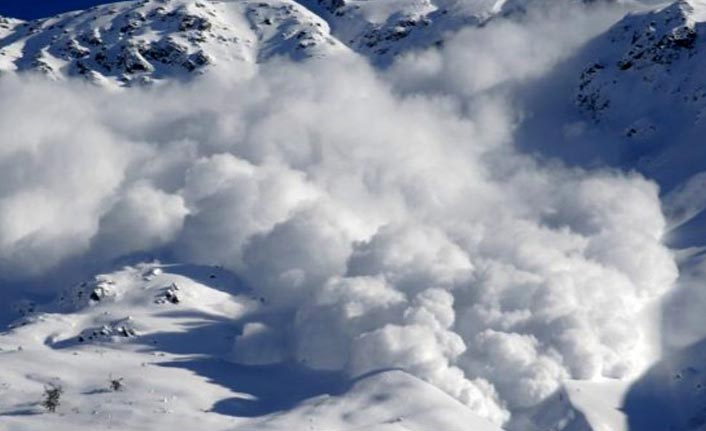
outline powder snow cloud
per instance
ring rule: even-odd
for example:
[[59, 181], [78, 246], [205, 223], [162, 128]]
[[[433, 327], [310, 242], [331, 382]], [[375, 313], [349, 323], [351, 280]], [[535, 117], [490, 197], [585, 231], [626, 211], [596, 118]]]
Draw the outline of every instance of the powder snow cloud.
[[[274, 308], [291, 313], [293, 320], [281, 326], [254, 322], [235, 343], [256, 353], [234, 358], [251, 363], [295, 359], [317, 369], [343, 370], [355, 376], [381, 368], [401, 367], [443, 389], [488, 418], [504, 423], [512, 411], [540, 403], [567, 378], [625, 377], [640, 371], [654, 352], [640, 312], [670, 288], [678, 274], [671, 252], [660, 243], [666, 227], [656, 185], [636, 174], [604, 170], [587, 171], [539, 161], [514, 149], [512, 131], [519, 117], [506, 93], [489, 91], [503, 83], [516, 84], [551, 67], [562, 56], [554, 51], [533, 56], [530, 64], [510, 65], [494, 51], [475, 76], [453, 53], [464, 52], [469, 35], [462, 32], [446, 51], [421, 53], [434, 67], [405, 71], [408, 57], [383, 75], [351, 55], [299, 63], [275, 62], [236, 77], [214, 74], [191, 84], [112, 93], [78, 84], [4, 77], [0, 83], [0, 270], [6, 279], [28, 279], [82, 260], [105, 263], [132, 253], [154, 252], [191, 262], [222, 265], [239, 275]], [[511, 34], [505, 55], [508, 59], [524, 49], [526, 39], [542, 33], [532, 24], [498, 24]], [[503, 32], [490, 25], [483, 37], [498, 43]], [[520, 71], [499, 76], [495, 70]]]

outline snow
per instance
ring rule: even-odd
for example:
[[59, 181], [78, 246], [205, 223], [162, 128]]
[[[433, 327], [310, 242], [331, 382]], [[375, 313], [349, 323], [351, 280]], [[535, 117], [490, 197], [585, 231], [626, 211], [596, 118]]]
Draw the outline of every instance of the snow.
[[339, 396], [333, 397], [321, 396], [305, 402], [285, 414], [267, 421], [267, 426], [285, 429], [299, 423], [308, 423], [311, 430], [327, 430], [331, 429], [342, 430], [367, 429], [379, 431], [411, 430], [420, 431], [434, 429], [450, 430], [499, 431], [498, 427], [472, 414], [466, 407], [454, 400], [449, 399], [448, 395], [437, 389], [433, 388], [401, 371], [389, 370], [363, 376], [350, 383], [351, 387]]
[[[538, 1], [249, 1], [146, 0], [116, 3], [33, 21], [0, 20], [0, 255], [4, 309], [0, 320], [13, 322], [0, 336], [0, 424], [14, 430], [56, 429], [391, 430], [496, 430], [641, 431], [654, 426], [683, 430], [702, 426], [703, 303], [704, 153], [700, 146], [706, 109], [699, 77], [705, 66], [703, 45], [706, 2], [691, 0], [653, 6], [629, 2], [591, 5]], [[58, 413], [48, 413], [40, 404], [46, 386], [64, 389]]]
[[635, 383], [626, 394], [622, 407], [629, 419], [628, 423], [629, 429], [641, 429], [647, 427], [678, 430], [697, 429], [706, 423], [703, 407], [706, 384], [704, 377], [703, 362], [706, 346], [702, 340], [682, 349], [668, 354]]
[[[0, 387], [3, 393], [0, 421], [12, 430], [29, 430], [51, 426], [55, 430], [107, 429], [154, 430], [158, 429], [269, 430], [309, 429], [330, 430], [378, 429], [383, 430], [418, 430], [433, 429], [491, 431], [500, 429], [474, 415], [463, 405], [441, 391], [401, 371], [381, 371], [350, 380], [337, 373], [315, 372], [277, 361], [277, 365], [250, 364], [242, 365], [232, 362], [228, 347], [234, 339], [263, 333], [261, 324], [242, 323], [254, 314], [265, 312], [267, 307], [238, 285], [238, 281], [229, 273], [217, 268], [176, 265], [144, 264], [101, 275], [66, 291], [52, 304], [42, 305], [0, 336]], [[47, 414], [39, 404], [45, 386], [52, 382], [64, 388], [57, 414]], [[179, 302], [159, 300], [170, 286], [178, 286]], [[116, 392], [109, 387], [110, 379], [121, 379], [122, 388]], [[254, 347], [250, 343], [235, 342], [234, 351]], [[93, 299], [85, 295], [96, 291], [105, 292]], [[98, 328], [99, 336], [87, 336], [94, 328]], [[123, 332], [114, 329], [127, 327], [135, 331]]]
[[187, 79], [189, 75], [200, 74], [215, 64], [224, 63], [221, 68], [231, 68], [248, 75], [256, 63], [275, 56], [288, 56], [294, 59], [323, 56], [346, 50], [345, 46], [330, 36], [327, 23], [294, 1], [246, 2], [222, 2], [186, 0], [173, 0], [165, 2], [152, 1], [115, 3], [28, 22], [8, 21], [2, 31], [8, 34], [0, 39], [1, 71], [33, 71], [43, 73], [54, 79], [81, 76], [93, 83], [112, 86], [143, 85], [165, 79]]
[[575, 409], [583, 415], [587, 424], [595, 431], [628, 431], [627, 417], [621, 408], [628, 385], [624, 382], [612, 380], [599, 382], [592, 382], [570, 381], [565, 384], [565, 392], [568, 400]]
[[667, 217], [670, 230], [665, 240], [679, 254], [680, 276], [675, 290], [662, 306], [661, 330], [662, 343], [666, 352], [694, 343], [706, 336], [701, 326], [703, 299], [699, 288], [703, 276], [704, 206], [702, 191], [705, 157], [701, 143], [704, 132], [702, 85], [697, 77], [704, 74], [704, 3], [699, 1], [681, 1], [641, 8], [625, 16], [576, 52], [550, 74], [532, 83], [537, 90], [526, 103], [535, 107], [534, 117], [518, 131], [519, 140], [528, 143], [532, 149], [584, 167], [606, 165], [639, 172], [659, 184], [663, 209]]

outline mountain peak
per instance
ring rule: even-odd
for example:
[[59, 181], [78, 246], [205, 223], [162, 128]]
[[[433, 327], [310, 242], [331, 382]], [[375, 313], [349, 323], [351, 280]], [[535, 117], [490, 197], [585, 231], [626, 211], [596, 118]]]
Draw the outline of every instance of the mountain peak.
[[654, 135], [656, 131], [654, 112], [645, 111], [647, 105], [638, 103], [633, 96], [637, 91], [656, 100], [669, 99], [655, 105], [668, 105], [685, 107], [693, 118], [706, 108], [705, 89], [692, 77], [699, 76], [706, 66], [700, 53], [704, 50], [704, 27], [701, 22], [706, 21], [706, 3], [701, 0], [682, 0], [661, 8], [627, 15], [606, 33], [595, 40], [588, 50], [592, 57], [580, 76], [576, 94], [576, 102], [580, 110], [595, 121], [622, 122], [627, 138], [646, 138]]
[[90, 81], [125, 86], [148, 83], [166, 78], [178, 78], [201, 73], [214, 63], [249, 64], [277, 55], [284, 55], [296, 59], [324, 55], [343, 46], [330, 36], [327, 24], [294, 1], [242, 2], [222, 2], [190, 0], [145, 0], [137, 2], [126, 2], [97, 6], [85, 11], [71, 12], [50, 18], [26, 22], [4, 19], [0, 23], [0, 70], [40, 72], [54, 79], [81, 75]]
[[706, 21], [706, 1], [702, 0], [680, 0], [671, 6], [681, 9], [684, 13], [690, 17], [695, 21], [700, 22]]

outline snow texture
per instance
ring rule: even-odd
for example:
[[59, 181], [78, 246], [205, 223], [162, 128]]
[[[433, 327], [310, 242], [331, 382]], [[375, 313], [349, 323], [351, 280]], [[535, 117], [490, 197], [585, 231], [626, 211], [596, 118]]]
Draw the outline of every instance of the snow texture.
[[[631, 115], [623, 140], [657, 139], [664, 126], [628, 104], [632, 93], [676, 96], [671, 84], [692, 95], [696, 84], [685, 71], [699, 70], [701, 3], [679, 3], [644, 12], [645, 5], [549, 3], [345, 2], [235, 2], [155, 0], [119, 3], [31, 22], [2, 20], [0, 30], [0, 108], [0, 288], [19, 319], [0, 337], [1, 389], [9, 394], [0, 414], [15, 429], [35, 429], [55, 417], [40, 414], [36, 402], [44, 385], [60, 384], [65, 390], [58, 426], [82, 428], [97, 423], [125, 429], [160, 429], [172, 426], [223, 429], [459, 429], [462, 422], [478, 430], [623, 427], [635, 420], [618, 413], [620, 396], [633, 394], [624, 384], [644, 372], [661, 354], [659, 307], [701, 295], [673, 289], [678, 280], [677, 254], [665, 244], [666, 235], [696, 219], [705, 207], [699, 172], [687, 175], [663, 198], [649, 171], [619, 170], [604, 164], [572, 166], [522, 151], [544, 143], [523, 129], [534, 84], [599, 51], [601, 60], [576, 75], [565, 97], [582, 121], [565, 136], [580, 135], [583, 126], [616, 132]], [[669, 323], [694, 340], [701, 320], [687, 313]], [[555, 120], [554, 134], [568, 117], [547, 104], [536, 111]], [[110, 377], [125, 377], [125, 391], [103, 391]]]

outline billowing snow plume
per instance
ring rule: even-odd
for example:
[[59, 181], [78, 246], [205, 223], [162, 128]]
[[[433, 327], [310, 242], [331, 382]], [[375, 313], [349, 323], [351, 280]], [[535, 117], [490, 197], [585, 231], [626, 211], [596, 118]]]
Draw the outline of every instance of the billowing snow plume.
[[213, 75], [192, 85], [112, 94], [92, 88], [7, 79], [0, 80], [0, 266], [6, 278], [30, 277], [81, 259], [106, 262], [126, 254], [150, 251], [192, 262], [223, 265], [242, 277], [274, 312], [287, 312], [293, 317], [280, 326], [254, 321], [237, 340], [235, 360], [258, 363], [291, 358], [317, 369], [347, 370], [352, 376], [383, 368], [403, 368], [443, 389], [485, 416], [502, 423], [513, 410], [542, 402], [565, 378], [623, 377], [640, 370], [651, 354], [648, 331], [639, 316], [644, 307], [670, 287], [678, 273], [670, 253], [660, 242], [665, 227], [656, 186], [638, 175], [606, 171], [586, 172], [539, 162], [512, 149], [512, 128], [516, 117], [505, 97], [487, 95], [460, 99], [436, 93], [397, 95], [384, 80], [354, 57], [296, 64], [266, 64], [255, 77], [234, 79]]

